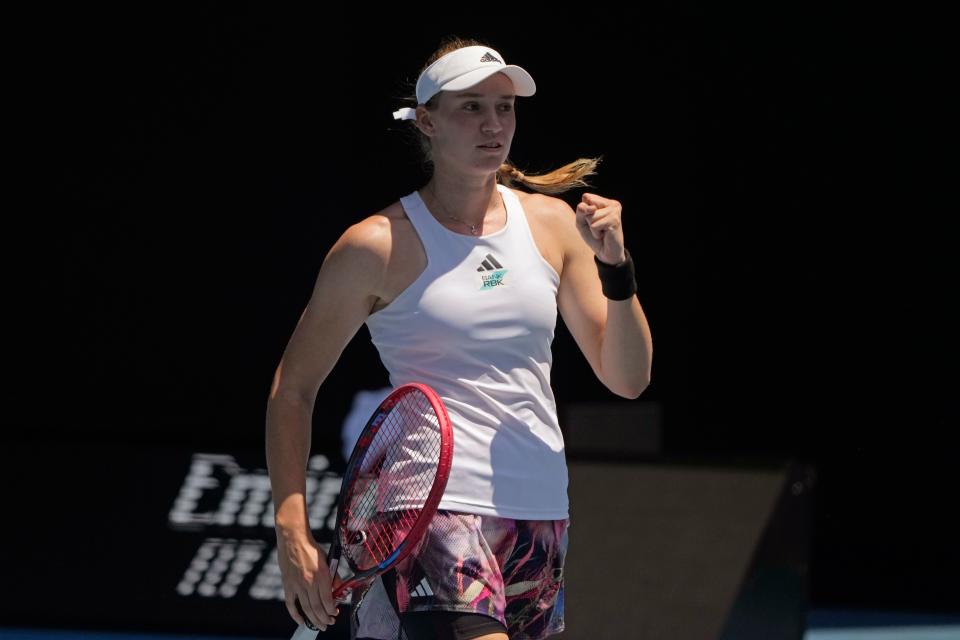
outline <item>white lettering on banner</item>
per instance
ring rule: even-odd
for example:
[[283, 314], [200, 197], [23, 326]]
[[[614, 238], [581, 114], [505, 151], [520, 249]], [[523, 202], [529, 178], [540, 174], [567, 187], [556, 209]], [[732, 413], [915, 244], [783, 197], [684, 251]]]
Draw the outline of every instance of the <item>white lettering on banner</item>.
[[[274, 526], [274, 508], [269, 477], [265, 469], [246, 470], [240, 467], [232, 456], [202, 453], [194, 455], [187, 475], [169, 513], [168, 522], [172, 529], [197, 531], [209, 526], [267, 527], [272, 530]], [[340, 475], [328, 470], [330, 461], [323, 455], [313, 455], [308, 463], [306, 482], [308, 515], [312, 530], [332, 529], [331, 515], [342, 480]]]
[[[202, 532], [210, 528], [246, 528], [264, 533], [269, 540], [232, 538], [221, 535], [203, 540], [175, 587], [178, 595], [228, 599], [246, 595], [257, 600], [283, 600], [284, 596], [275, 543], [274, 512], [269, 475], [265, 469], [243, 469], [231, 455], [198, 453], [193, 455], [189, 469], [168, 513], [168, 526], [175, 531]], [[307, 511], [312, 532], [332, 532], [336, 517], [335, 505], [343, 477], [329, 469], [329, 459], [322, 455], [314, 455], [309, 459], [306, 471]], [[318, 543], [326, 553], [329, 543]]]

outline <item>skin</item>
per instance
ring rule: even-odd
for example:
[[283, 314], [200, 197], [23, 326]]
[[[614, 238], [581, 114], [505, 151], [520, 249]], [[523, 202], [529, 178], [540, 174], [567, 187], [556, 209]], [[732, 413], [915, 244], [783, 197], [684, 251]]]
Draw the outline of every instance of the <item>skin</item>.
[[[306, 516], [304, 470], [290, 461], [307, 460], [313, 404], [320, 386], [368, 315], [390, 304], [426, 268], [426, 257], [418, 236], [398, 201], [348, 228], [329, 251], [317, 276], [314, 290], [276, 370], [268, 404], [267, 457], [275, 499], [279, 557], [288, 611], [299, 624], [303, 622], [292, 601], [297, 595], [308, 617], [324, 630], [337, 614], [326, 557], [310, 534]], [[614, 394], [636, 399], [649, 384], [652, 359], [652, 340], [648, 323], [636, 296], [620, 302], [604, 298], [593, 257], [614, 265], [625, 260], [621, 202], [588, 192], [574, 210], [561, 198], [513, 190], [523, 207], [538, 250], [561, 277], [557, 298], [560, 315], [600, 381]], [[418, 105], [416, 125], [431, 140], [435, 171], [420, 193], [431, 212], [449, 211], [465, 222], [438, 217], [438, 221], [456, 233], [470, 234], [468, 224], [481, 224], [481, 235], [503, 228], [507, 216], [496, 188], [496, 171], [508, 156], [516, 126], [515, 99], [511, 80], [499, 72], [467, 90], [442, 93], [436, 111]], [[492, 139], [503, 143], [499, 152], [489, 153], [477, 147]], [[508, 640], [504, 633], [486, 635], [480, 640]], [[460, 97], [463, 92], [477, 93], [481, 97]]]

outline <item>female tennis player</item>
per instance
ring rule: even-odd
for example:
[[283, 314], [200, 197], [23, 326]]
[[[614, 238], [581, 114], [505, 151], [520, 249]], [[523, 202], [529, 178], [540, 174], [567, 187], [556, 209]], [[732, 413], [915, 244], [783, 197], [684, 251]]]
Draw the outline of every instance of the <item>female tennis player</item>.
[[650, 384], [653, 337], [637, 297], [633, 263], [624, 244], [620, 201], [586, 192], [575, 209], [554, 195], [582, 185], [599, 161], [583, 158], [544, 175], [524, 175], [507, 160], [516, 129], [517, 98], [535, 95], [533, 76], [481, 41], [447, 38], [427, 62], [416, 84], [415, 105], [393, 112], [418, 137], [432, 175], [424, 186], [348, 228], [331, 248], [319, 271], [312, 295], [277, 368], [267, 413], [267, 456], [275, 503], [279, 558], [288, 612], [297, 623], [304, 623], [293, 602], [297, 597], [310, 621], [325, 631], [338, 614], [326, 559], [308, 528], [304, 490], [313, 405], [318, 389], [361, 324], [366, 323], [393, 385], [419, 381], [435, 388], [445, 404], [454, 429], [453, 467], [437, 514], [411, 554], [361, 592], [352, 594], [351, 638], [537, 640], [563, 630], [563, 575], [569, 520], [564, 446], [550, 383], [552, 341], [558, 311], [600, 381], [616, 395], [635, 399]]

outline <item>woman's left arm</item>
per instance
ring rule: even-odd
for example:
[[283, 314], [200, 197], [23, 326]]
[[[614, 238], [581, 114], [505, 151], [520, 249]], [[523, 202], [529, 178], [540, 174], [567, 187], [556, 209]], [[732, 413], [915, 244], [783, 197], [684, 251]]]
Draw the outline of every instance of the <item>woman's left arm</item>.
[[563, 220], [556, 228], [563, 248], [563, 265], [558, 295], [558, 307], [566, 325], [600, 381], [615, 394], [631, 399], [639, 396], [649, 384], [651, 377], [652, 355], [652, 335], [646, 318], [636, 294], [625, 300], [609, 300], [603, 294], [594, 256], [607, 264], [616, 264], [625, 260], [624, 239], [621, 221], [622, 206], [618, 201], [585, 192], [575, 212], [563, 199], [551, 198], [557, 206], [564, 210], [559, 217]]

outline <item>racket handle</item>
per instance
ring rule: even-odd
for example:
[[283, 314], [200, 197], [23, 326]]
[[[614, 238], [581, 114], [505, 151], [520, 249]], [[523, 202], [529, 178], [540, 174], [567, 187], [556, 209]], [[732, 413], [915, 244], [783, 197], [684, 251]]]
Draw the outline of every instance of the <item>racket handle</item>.
[[[336, 604], [344, 604], [348, 602], [352, 589], [351, 588], [342, 593], [337, 593], [338, 589], [334, 589], [333, 593]], [[335, 558], [330, 562], [329, 566], [331, 578], [331, 584], [336, 583], [337, 573], [337, 569], [339, 562], [339, 558]]]
[[295, 605], [300, 615], [306, 622], [306, 624], [300, 624], [291, 639], [292, 640], [314, 640], [319, 634], [319, 629], [313, 626], [309, 621], [299, 602], [299, 599], [295, 597]]
[[[320, 629], [313, 627], [299, 603], [299, 599], [295, 597], [295, 605], [299, 613], [307, 623], [299, 625], [291, 640], [314, 640], [319, 635]], [[340, 556], [340, 547], [336, 538], [328, 550], [328, 565], [332, 585], [335, 579]]]
[[315, 640], [319, 634], [319, 630], [312, 630], [303, 625], [300, 625], [291, 638], [291, 640]]
[[338, 533], [335, 530], [334, 534], [334, 538], [328, 549], [327, 562], [331, 585], [333, 585], [336, 580], [341, 553], [341, 547], [339, 541]]

